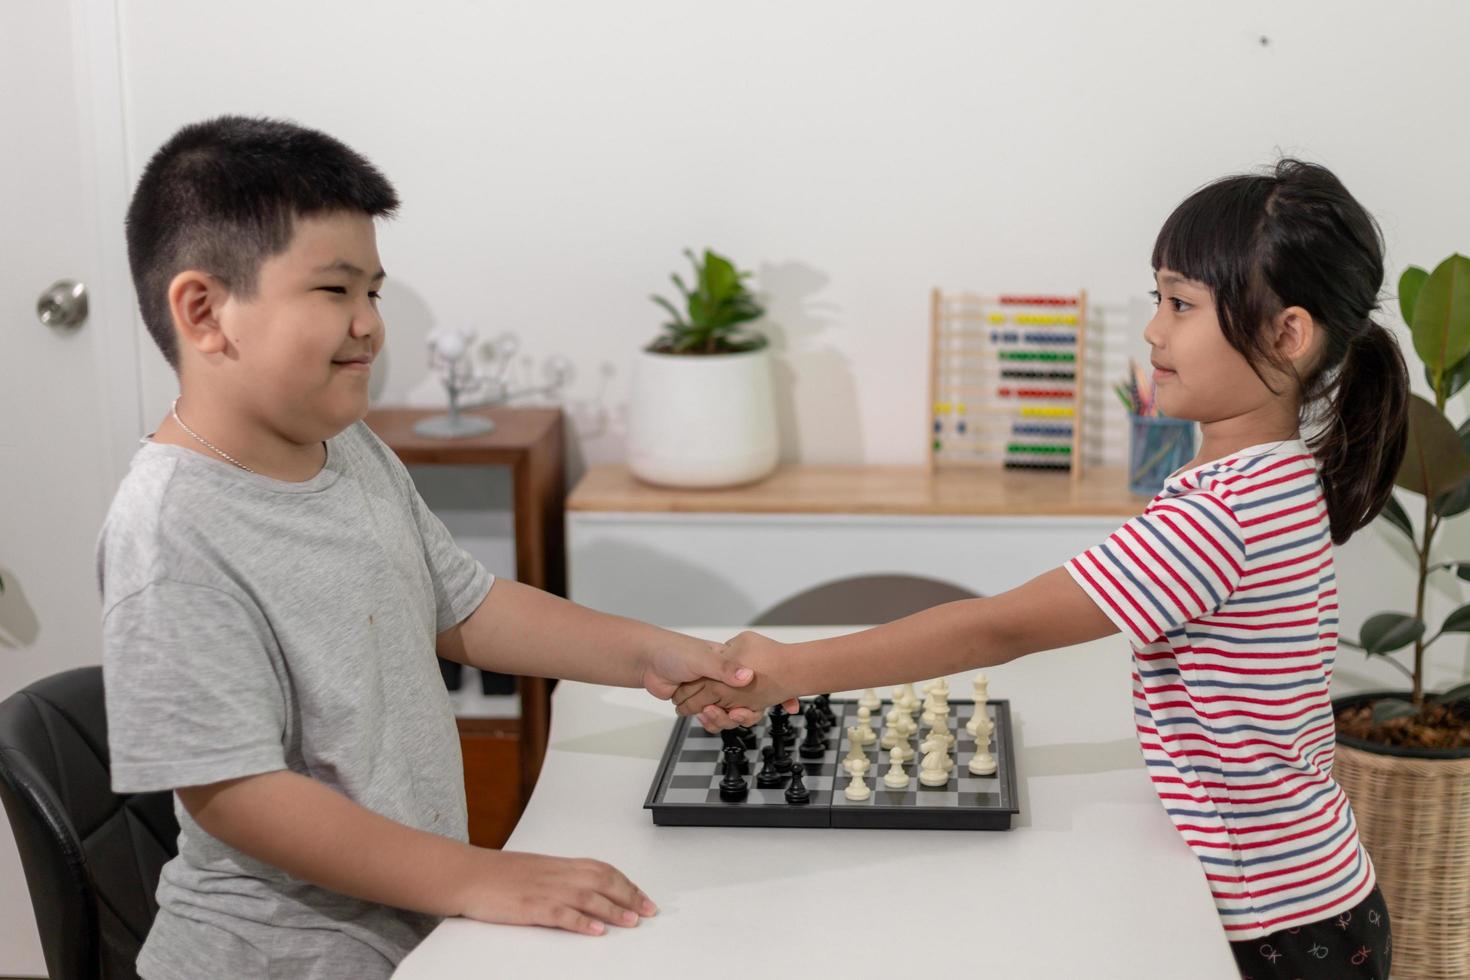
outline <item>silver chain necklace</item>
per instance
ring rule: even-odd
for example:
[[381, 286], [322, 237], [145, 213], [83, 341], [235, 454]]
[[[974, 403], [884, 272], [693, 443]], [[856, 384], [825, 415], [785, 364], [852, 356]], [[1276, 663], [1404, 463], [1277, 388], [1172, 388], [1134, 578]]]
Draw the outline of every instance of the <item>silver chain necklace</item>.
[[217, 447], [192, 430], [189, 426], [184, 423], [177, 412], [177, 403], [180, 397], [175, 397], [171, 407], [171, 414], [176, 423], [189, 435], [197, 441], [227, 461], [239, 468], [254, 475], [255, 471]]

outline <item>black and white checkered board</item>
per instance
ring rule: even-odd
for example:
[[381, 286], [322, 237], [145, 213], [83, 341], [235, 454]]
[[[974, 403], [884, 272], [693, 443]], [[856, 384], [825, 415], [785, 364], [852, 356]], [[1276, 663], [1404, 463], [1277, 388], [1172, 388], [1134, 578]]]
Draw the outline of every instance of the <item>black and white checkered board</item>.
[[[1017, 811], [1014, 754], [1008, 701], [994, 699], [987, 704], [993, 727], [990, 749], [997, 761], [997, 772], [987, 777], [972, 776], [967, 768], [975, 750], [975, 741], [965, 728], [975, 712], [973, 701], [950, 700], [949, 731], [956, 739], [951, 756], [956, 763], [946, 786], [924, 787], [916, 777], [922, 755], [916, 748], [930, 727], [922, 724], [906, 741], [915, 754], [904, 766], [909, 781], [904, 789], [889, 788], [882, 779], [889, 768], [888, 755], [876, 742], [865, 749], [870, 765], [864, 778], [872, 794], [864, 801], [849, 801], [843, 793], [850, 778], [840, 765], [850, 748], [846, 728], [858, 725], [856, 701], [835, 700], [830, 703], [838, 723], [827, 733], [827, 748], [821, 760], [802, 759], [797, 751], [804, 736], [805, 719], [800, 714], [790, 718], [798, 736], [790, 751], [792, 759], [805, 767], [804, 782], [811, 794], [810, 804], [798, 807], [785, 802], [785, 786], [767, 789], [756, 787], [754, 775], [761, 766], [761, 747], [768, 744], [768, 715], [756, 729], [756, 748], [745, 753], [750, 762], [749, 793], [744, 801], [733, 803], [720, 800], [721, 738], [706, 732], [693, 718], [680, 718], [675, 725], [644, 806], [658, 825], [822, 827], [1007, 830]], [[891, 702], [872, 712], [871, 724], [881, 740]]]

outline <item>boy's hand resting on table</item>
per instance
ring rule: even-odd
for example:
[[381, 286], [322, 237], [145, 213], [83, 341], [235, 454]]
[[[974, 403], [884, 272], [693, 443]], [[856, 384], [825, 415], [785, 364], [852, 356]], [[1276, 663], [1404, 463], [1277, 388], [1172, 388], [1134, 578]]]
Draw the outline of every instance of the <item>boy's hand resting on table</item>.
[[755, 724], [768, 706], [779, 704], [793, 712], [799, 709], [798, 693], [782, 682], [780, 666], [789, 654], [785, 645], [748, 630], [738, 635], [725, 645], [725, 655], [729, 661], [753, 670], [753, 677], [736, 686], [709, 677], [680, 684], [672, 695], [680, 715], [698, 715], [700, 723], [710, 731]]
[[635, 927], [643, 918], [655, 915], [658, 909], [647, 895], [615, 868], [605, 862], [508, 851], [484, 851], [485, 859], [492, 867], [462, 899], [462, 916], [480, 921], [517, 925], [540, 925], [588, 935], [603, 935], [607, 924], [624, 927]]

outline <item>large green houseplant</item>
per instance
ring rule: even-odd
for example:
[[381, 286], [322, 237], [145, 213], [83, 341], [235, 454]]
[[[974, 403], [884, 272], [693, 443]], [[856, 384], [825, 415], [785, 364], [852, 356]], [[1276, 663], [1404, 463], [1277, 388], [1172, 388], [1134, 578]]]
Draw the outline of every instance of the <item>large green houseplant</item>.
[[681, 296], [678, 304], [659, 296], [652, 297], [669, 315], [662, 335], [638, 353], [629, 410], [628, 457], [630, 471], [645, 481], [669, 486], [707, 488], [751, 482], [768, 474], [777, 464], [778, 448], [772, 368], [766, 338], [749, 326], [764, 314], [763, 306], [745, 284], [751, 274], [739, 271], [730, 260], [706, 248], [702, 257], [685, 250], [695, 272], [689, 284], [675, 272], [671, 277]]
[[[1395, 666], [1407, 676], [1409, 690], [1371, 692], [1335, 700], [1338, 740], [1332, 773], [1347, 793], [1393, 920], [1395, 977], [1470, 978], [1470, 729], [1470, 684], [1452, 683], [1436, 694], [1425, 689], [1426, 654], [1438, 644], [1470, 635], [1470, 603], [1457, 607], [1431, 632], [1426, 616], [1426, 598], [1437, 576], [1470, 580], [1470, 560], [1441, 556], [1434, 547], [1445, 522], [1470, 509], [1470, 419], [1457, 426], [1445, 415], [1446, 403], [1470, 381], [1470, 260], [1456, 253], [1429, 272], [1413, 266], [1401, 276], [1398, 298], [1434, 400], [1411, 396], [1408, 415], [1408, 446], [1396, 485], [1410, 494], [1417, 521], [1398, 499], [1390, 499], [1381, 516], [1410, 540], [1417, 566], [1413, 609], [1370, 615], [1355, 641], [1343, 641]], [[1412, 647], [1412, 664], [1404, 665], [1394, 654]]]

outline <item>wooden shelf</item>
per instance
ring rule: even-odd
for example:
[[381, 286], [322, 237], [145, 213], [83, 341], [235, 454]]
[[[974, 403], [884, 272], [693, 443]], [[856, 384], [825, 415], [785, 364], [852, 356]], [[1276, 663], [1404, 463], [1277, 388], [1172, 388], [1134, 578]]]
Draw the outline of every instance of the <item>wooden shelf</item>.
[[924, 466], [783, 466], [763, 481], [740, 487], [712, 490], [689, 490], [657, 487], [639, 481], [622, 464], [591, 467], [567, 500], [567, 511], [580, 512], [855, 514], [935, 516], [1073, 516], [1130, 518], [1141, 513], [1148, 501], [1129, 493], [1122, 468], [1089, 468], [1076, 481], [1067, 473], [981, 468], [946, 470], [930, 475]]

